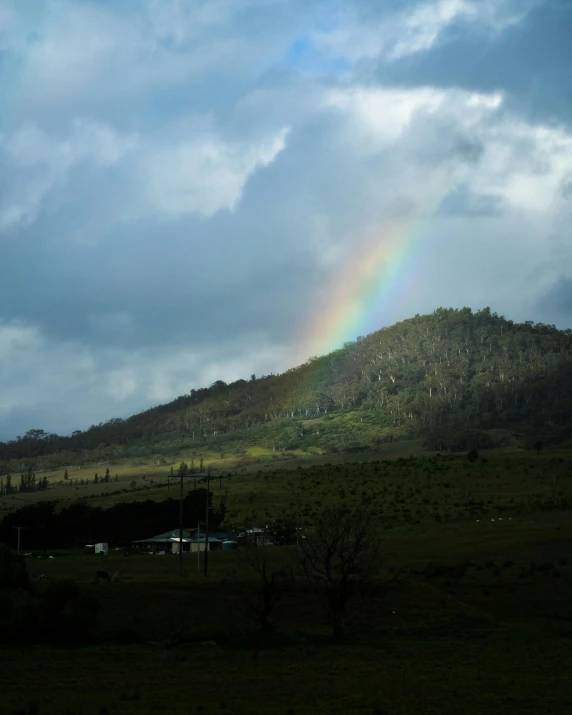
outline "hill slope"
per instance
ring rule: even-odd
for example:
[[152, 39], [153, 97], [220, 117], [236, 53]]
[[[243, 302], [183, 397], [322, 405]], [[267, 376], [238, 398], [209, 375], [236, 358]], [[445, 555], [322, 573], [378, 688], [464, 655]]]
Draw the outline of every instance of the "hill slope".
[[476, 312], [467, 309], [439, 309], [429, 315], [415, 317], [376, 332], [282, 374], [228, 384], [220, 381], [125, 420], [115, 419], [65, 438], [34, 429], [15, 441], [0, 444], [0, 472], [19, 471], [32, 461], [41, 469], [96, 460], [155, 453], [172, 454], [182, 449], [233, 451], [237, 454], [247, 446], [260, 445], [278, 450], [317, 447], [326, 452], [357, 449], [408, 436], [425, 436], [430, 447], [466, 448], [474, 443], [486, 446], [487, 436], [466, 431], [508, 429], [519, 432], [528, 444], [538, 439], [552, 445], [569, 437], [572, 417], [572, 332], [530, 322], [516, 324], [486, 309]]

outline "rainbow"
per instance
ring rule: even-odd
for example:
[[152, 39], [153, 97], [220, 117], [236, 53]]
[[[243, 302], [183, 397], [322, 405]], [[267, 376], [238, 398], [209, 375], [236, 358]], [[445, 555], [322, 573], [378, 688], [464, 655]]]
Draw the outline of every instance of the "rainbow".
[[306, 325], [300, 343], [300, 358], [304, 352], [306, 357], [327, 354], [359, 336], [368, 334], [399, 318], [399, 307], [411, 293], [420, 274], [432, 225], [431, 218], [439, 207], [443, 194], [441, 192], [438, 202], [432, 204], [431, 210], [398, 220], [389, 221], [383, 226], [367, 230], [363, 238], [348, 249], [340, 262], [341, 266], [324, 292], [317, 308]]

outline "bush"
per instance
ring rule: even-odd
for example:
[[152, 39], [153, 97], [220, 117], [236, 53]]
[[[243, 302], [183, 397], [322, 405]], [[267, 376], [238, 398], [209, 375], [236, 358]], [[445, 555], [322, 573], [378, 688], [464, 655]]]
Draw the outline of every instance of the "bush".
[[478, 451], [474, 448], [472, 448], [467, 454], [467, 460], [472, 463], [478, 460], [479, 456]]
[[35, 593], [28, 589], [8, 588], [0, 589], [0, 643], [28, 642], [83, 642], [91, 636], [96, 626], [100, 608], [97, 599], [81, 590], [74, 582], [66, 580], [52, 582], [43, 594]]
[[4, 544], [0, 544], [0, 589], [29, 589], [29, 581], [24, 557], [15, 553]]
[[74, 582], [70, 580], [59, 580], [51, 583], [38, 603], [35, 610], [37, 633], [41, 638], [49, 640], [80, 641], [90, 635], [97, 624], [100, 607], [99, 601], [93, 596], [85, 592]]

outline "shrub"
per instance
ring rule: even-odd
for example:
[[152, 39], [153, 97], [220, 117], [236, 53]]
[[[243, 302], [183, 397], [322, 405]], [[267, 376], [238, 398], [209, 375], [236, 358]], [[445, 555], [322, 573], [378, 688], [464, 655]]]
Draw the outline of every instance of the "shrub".
[[29, 589], [29, 581], [24, 557], [17, 554], [11, 550], [4, 544], [0, 544], [0, 589]]

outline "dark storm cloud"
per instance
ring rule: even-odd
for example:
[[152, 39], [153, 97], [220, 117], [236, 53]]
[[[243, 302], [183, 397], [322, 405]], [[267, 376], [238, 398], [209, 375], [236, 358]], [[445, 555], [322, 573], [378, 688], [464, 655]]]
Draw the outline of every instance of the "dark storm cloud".
[[[532, 119], [572, 122], [572, 71], [572, 43], [569, 38], [572, 25], [572, 4], [566, 0], [548, 0], [532, 4], [530, 11], [523, 20], [500, 34], [485, 35], [475, 30], [473, 23], [460, 20], [452, 23], [443, 32], [440, 43], [429, 51], [406, 57], [390, 64], [379, 62], [375, 71], [377, 78], [381, 81], [412, 86], [423, 84], [445, 87], [457, 86], [486, 92], [502, 90], [507, 92], [507, 106]], [[519, 3], [514, 2], [513, 7], [518, 12]]]
[[547, 321], [553, 322], [559, 327], [571, 327], [572, 323], [572, 277], [560, 277], [551, 287], [544, 296], [540, 298], [538, 306]]

